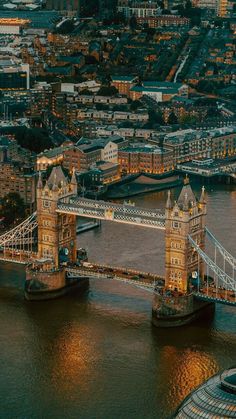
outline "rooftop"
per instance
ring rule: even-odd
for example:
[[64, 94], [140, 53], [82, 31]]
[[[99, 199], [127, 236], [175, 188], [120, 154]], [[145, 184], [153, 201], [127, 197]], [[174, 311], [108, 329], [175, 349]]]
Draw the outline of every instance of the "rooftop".
[[135, 81], [136, 77], [134, 76], [112, 76], [112, 81], [122, 81], [131, 82]]
[[130, 89], [131, 93], [132, 91], [137, 92], [150, 92], [165, 93], [172, 94], [178, 93], [178, 88], [177, 88], [153, 87], [135, 86]]
[[58, 21], [60, 17], [60, 13], [56, 11], [49, 11], [41, 10], [40, 13], [32, 11], [12, 10], [7, 11], [5, 10], [1, 10], [1, 19], [16, 19], [27, 20], [31, 23], [28, 25], [32, 28], [37, 29], [43, 28], [45, 29], [49, 29], [54, 26], [54, 24]]
[[153, 145], [135, 145], [137, 146], [132, 146], [124, 148], [121, 150], [122, 152], [135, 153], [151, 153], [160, 154], [162, 153], [162, 149], [160, 147]]
[[234, 367], [224, 371], [221, 375], [219, 374], [212, 377], [194, 391], [186, 398], [177, 411], [174, 417], [177, 419], [198, 418], [208, 417], [231, 418], [235, 418], [236, 404], [236, 368]]

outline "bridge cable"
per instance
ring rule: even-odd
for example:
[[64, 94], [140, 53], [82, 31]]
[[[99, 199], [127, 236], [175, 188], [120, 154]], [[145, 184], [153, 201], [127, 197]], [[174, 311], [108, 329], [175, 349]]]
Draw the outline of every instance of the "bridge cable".
[[205, 231], [207, 235], [211, 242], [213, 242], [215, 246], [219, 251], [225, 260], [226, 259], [229, 264], [233, 267], [233, 271], [234, 270], [236, 269], [236, 258], [231, 255], [220, 243], [210, 231], [207, 227], [205, 227]]
[[236, 281], [232, 278], [217, 265], [214, 262], [199, 246], [193, 239], [190, 235], [188, 235], [188, 239], [194, 248], [207, 265], [208, 269], [210, 268], [216, 275], [217, 277], [221, 279], [223, 283], [229, 287], [232, 291], [236, 292]]

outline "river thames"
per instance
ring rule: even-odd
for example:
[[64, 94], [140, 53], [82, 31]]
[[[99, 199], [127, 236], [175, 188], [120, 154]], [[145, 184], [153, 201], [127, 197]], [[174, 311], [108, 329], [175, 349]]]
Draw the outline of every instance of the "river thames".
[[[212, 321], [197, 323], [177, 329], [155, 329], [151, 324], [151, 294], [143, 290], [121, 283], [91, 280], [89, 289], [83, 296], [73, 295], [56, 300], [34, 303], [25, 301], [23, 296], [24, 270], [23, 266], [0, 263], [0, 358], [1, 362], [0, 405], [0, 417], [4, 419], [45, 419], [49, 418], [88, 419], [169, 419], [177, 406], [190, 391], [220, 369], [229, 367], [236, 363], [236, 311], [234, 307], [217, 305], [215, 315]], [[81, 234], [78, 240], [79, 246], [87, 248], [90, 261], [102, 262], [117, 266], [126, 266], [149, 272], [164, 273], [164, 233], [154, 230], [104, 222], [101, 229]], [[236, 230], [236, 186], [211, 185], [207, 187], [208, 213], [207, 225], [224, 246], [235, 256]], [[154, 208], [164, 208], [167, 191], [131, 198], [139, 206]]]

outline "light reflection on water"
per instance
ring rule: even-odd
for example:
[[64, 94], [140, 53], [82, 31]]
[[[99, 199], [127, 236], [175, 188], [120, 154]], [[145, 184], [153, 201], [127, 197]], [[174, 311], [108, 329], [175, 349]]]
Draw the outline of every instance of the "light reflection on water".
[[[0, 337], [1, 341], [0, 352], [1, 365], [0, 390], [0, 417], [25, 419], [32, 418], [119, 419], [168, 418], [175, 408], [190, 391], [214, 373], [235, 363], [236, 331], [235, 308], [227, 306], [217, 306], [215, 317], [209, 324], [201, 322], [178, 329], [167, 330], [155, 329], [150, 322], [152, 297], [148, 292], [129, 286], [103, 281], [91, 281], [89, 292], [81, 297], [76, 295], [49, 302], [37, 303], [25, 302], [22, 294], [23, 268], [7, 264], [0, 266]], [[143, 270], [155, 271], [163, 266], [163, 236], [148, 229], [136, 229], [108, 223], [103, 225], [102, 231], [92, 231], [80, 236], [80, 245], [89, 247], [90, 259], [110, 262], [121, 265], [136, 266]], [[236, 194], [228, 188], [224, 193], [220, 187], [209, 195], [209, 226], [228, 249], [234, 252], [236, 219], [235, 214]], [[151, 207], [164, 205], [165, 193], [136, 198], [137, 204]], [[225, 214], [223, 235], [221, 220]]]

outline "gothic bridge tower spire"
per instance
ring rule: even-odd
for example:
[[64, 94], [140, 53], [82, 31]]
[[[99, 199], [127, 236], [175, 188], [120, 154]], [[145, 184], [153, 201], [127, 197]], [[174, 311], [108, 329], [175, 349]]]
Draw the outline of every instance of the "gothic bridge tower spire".
[[69, 261], [75, 262], [76, 258], [76, 215], [59, 214], [56, 210], [59, 199], [68, 199], [73, 196], [77, 196], [77, 183], [74, 170], [72, 176], [71, 181], [68, 181], [60, 165], [53, 168], [53, 169], [44, 187], [43, 186], [41, 176], [40, 176], [37, 187], [37, 208], [38, 230], [38, 256], [41, 260], [42, 258], [51, 259], [55, 268], [59, 268], [59, 253], [64, 251]]
[[199, 260], [197, 252], [193, 249], [188, 239], [188, 235], [191, 235], [196, 243], [204, 250], [205, 246], [205, 233], [206, 209], [205, 190], [203, 186], [201, 196], [198, 202], [194, 194], [187, 178], [177, 201], [172, 204], [169, 191], [166, 207], [166, 227], [165, 250], [165, 278], [166, 286], [172, 290], [176, 289], [182, 292], [187, 292], [190, 279], [195, 272], [199, 272], [201, 279], [204, 275], [203, 261]]

